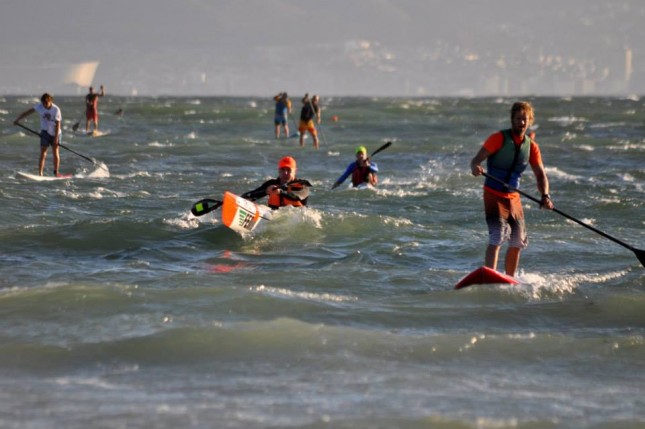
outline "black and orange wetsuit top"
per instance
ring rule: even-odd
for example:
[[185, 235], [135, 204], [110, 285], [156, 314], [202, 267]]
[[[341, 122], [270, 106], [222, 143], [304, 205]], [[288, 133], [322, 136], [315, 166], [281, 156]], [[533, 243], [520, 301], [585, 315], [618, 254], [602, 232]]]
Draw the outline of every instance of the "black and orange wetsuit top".
[[242, 194], [241, 197], [253, 201], [267, 196], [267, 189], [274, 185], [282, 188], [283, 190], [280, 194], [269, 196], [267, 205], [273, 209], [277, 209], [284, 206], [306, 206], [309, 194], [309, 187], [303, 183], [298, 179], [289, 182], [283, 186], [280, 182], [278, 178], [274, 178], [267, 181], [254, 190]]

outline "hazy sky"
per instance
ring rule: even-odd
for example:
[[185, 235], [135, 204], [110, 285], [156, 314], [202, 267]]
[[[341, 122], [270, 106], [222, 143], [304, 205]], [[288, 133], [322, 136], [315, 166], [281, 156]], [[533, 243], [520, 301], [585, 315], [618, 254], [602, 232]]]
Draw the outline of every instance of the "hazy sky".
[[99, 61], [93, 84], [105, 84], [110, 93], [125, 95], [264, 95], [286, 90], [295, 94], [314, 92], [335, 95], [491, 95], [509, 93], [530, 93], [538, 95], [592, 93], [644, 94], [645, 90], [645, 0], [225, 0], [2, 0], [0, 7], [0, 94], [34, 94], [43, 90], [73, 94], [87, 91], [62, 82], [60, 71], [75, 63]]

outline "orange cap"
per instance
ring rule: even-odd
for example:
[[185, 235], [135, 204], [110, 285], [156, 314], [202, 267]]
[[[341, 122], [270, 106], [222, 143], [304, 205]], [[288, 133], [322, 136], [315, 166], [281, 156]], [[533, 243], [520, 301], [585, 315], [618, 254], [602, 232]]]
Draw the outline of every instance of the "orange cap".
[[287, 156], [282, 158], [279, 162], [278, 167], [280, 169], [285, 168], [289, 168], [293, 170], [296, 170], [296, 162], [294, 158], [290, 156]]

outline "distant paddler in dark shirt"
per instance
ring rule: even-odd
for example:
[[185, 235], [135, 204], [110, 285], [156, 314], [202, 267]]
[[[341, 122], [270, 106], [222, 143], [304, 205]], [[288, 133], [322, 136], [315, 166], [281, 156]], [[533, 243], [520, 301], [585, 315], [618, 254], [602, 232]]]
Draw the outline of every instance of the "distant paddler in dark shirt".
[[105, 94], [103, 84], [100, 87], [100, 92], [96, 93], [94, 92], [93, 87], [89, 87], [89, 93], [85, 96], [86, 116], [86, 123], [85, 132], [89, 134], [90, 132], [90, 124], [92, 123], [94, 128], [92, 132], [97, 134], [98, 130], [98, 121], [99, 117], [98, 112], [98, 101], [99, 97], [103, 97]]
[[253, 201], [268, 196], [268, 200], [267, 205], [273, 209], [286, 206], [294, 206], [299, 207], [307, 205], [309, 193], [309, 189], [312, 185], [307, 180], [301, 179], [297, 179], [296, 175], [297, 167], [295, 159], [289, 156], [281, 158], [278, 164], [278, 177], [267, 181], [257, 188], [241, 195], [241, 197]]
[[321, 119], [319, 101], [319, 96], [315, 95], [310, 99], [307, 93], [302, 100], [303, 106], [301, 111], [299, 127], [300, 137], [300, 146], [303, 147], [304, 143], [305, 131], [309, 131], [313, 139], [314, 146], [317, 150], [319, 147], [319, 142], [315, 122], [319, 125], [321, 124]]
[[356, 187], [363, 184], [368, 184], [375, 187], [378, 182], [377, 172], [378, 174], [378, 167], [376, 163], [371, 162], [367, 154], [367, 148], [364, 146], [359, 146], [356, 150], [356, 161], [349, 164], [345, 171], [336, 181], [332, 187], [333, 189], [339, 186], [351, 175], [352, 179], [352, 185]]

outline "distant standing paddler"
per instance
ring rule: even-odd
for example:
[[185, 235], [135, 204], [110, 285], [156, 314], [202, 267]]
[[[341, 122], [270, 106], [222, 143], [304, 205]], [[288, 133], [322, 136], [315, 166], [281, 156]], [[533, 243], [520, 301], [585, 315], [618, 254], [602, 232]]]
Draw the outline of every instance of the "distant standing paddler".
[[275, 106], [274, 122], [275, 128], [275, 137], [276, 139], [280, 138], [280, 127], [282, 126], [284, 132], [285, 138], [289, 137], [288, 117], [292, 109], [292, 105], [291, 101], [288, 97], [287, 92], [283, 92], [273, 97], [276, 103]]
[[104, 96], [104, 87], [105, 86], [101, 85], [99, 94], [94, 92], [93, 87], [89, 86], [89, 93], [85, 96], [86, 116], [86, 126], [85, 130], [88, 135], [90, 132], [90, 123], [92, 123], [94, 128], [93, 133], [98, 132], [98, 98]]
[[310, 100], [308, 94], [305, 94], [302, 100], [303, 106], [301, 111], [299, 127], [300, 137], [299, 141], [302, 148], [304, 145], [305, 131], [309, 131], [313, 139], [314, 147], [318, 150], [319, 144], [318, 135], [314, 121], [314, 117], [317, 124], [321, 125], [321, 118], [319, 102], [319, 95], [314, 95]]

